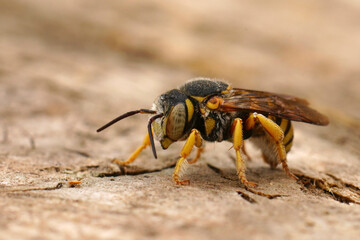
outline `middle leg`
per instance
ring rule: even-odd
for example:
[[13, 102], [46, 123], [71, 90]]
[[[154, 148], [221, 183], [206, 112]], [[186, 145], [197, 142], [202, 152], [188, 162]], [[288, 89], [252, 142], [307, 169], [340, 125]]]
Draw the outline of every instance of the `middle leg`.
[[236, 118], [233, 123], [232, 130], [233, 128], [233, 145], [234, 149], [236, 152], [236, 167], [238, 176], [240, 180], [244, 185], [249, 186], [256, 186], [256, 183], [251, 182], [247, 181], [245, 172], [246, 170], [245, 162], [244, 161], [241, 154], [241, 150], [243, 145], [243, 136], [242, 121], [240, 118]]

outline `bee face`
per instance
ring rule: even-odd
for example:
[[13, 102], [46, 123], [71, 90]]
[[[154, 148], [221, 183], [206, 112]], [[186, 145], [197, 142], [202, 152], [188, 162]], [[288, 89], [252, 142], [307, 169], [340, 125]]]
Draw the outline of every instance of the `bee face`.
[[155, 101], [153, 105], [153, 109], [158, 113], [162, 113], [163, 117], [156, 119], [152, 124], [156, 139], [160, 142], [163, 149], [167, 149], [172, 143], [180, 139], [184, 136], [186, 128], [188, 111], [187, 108], [188, 100], [187, 96], [178, 90], [174, 89], [158, 97]]

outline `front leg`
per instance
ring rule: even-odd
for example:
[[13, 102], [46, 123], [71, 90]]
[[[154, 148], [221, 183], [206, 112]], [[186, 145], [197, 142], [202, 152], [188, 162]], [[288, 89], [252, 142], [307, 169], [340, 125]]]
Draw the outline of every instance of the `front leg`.
[[253, 187], [257, 184], [252, 182], [247, 181], [245, 172], [246, 170], [245, 162], [244, 161], [241, 154], [241, 149], [243, 145], [243, 136], [242, 121], [240, 118], [236, 118], [233, 123], [232, 125], [233, 133], [233, 145], [234, 149], [236, 152], [236, 167], [238, 176], [240, 180], [244, 185]]
[[121, 161], [117, 159], [115, 159], [111, 162], [118, 164], [116, 165], [122, 166], [127, 165], [133, 162], [142, 151], [143, 150], [148, 146], [150, 146], [150, 141], [149, 134], [147, 133], [143, 141], [142, 145], [138, 147], [128, 159], [129, 160], [124, 161]]
[[180, 154], [181, 158], [178, 160], [174, 170], [173, 177], [174, 182], [177, 184], [182, 185], [188, 184], [191, 182], [188, 180], [179, 180], [180, 176], [182, 175], [183, 165], [184, 163], [188, 163], [187, 159], [186, 159], [190, 154], [194, 146], [194, 145], [199, 148], [199, 149], [198, 153], [196, 157], [191, 163], [195, 162], [198, 158], [199, 157], [201, 152], [202, 141], [199, 130], [193, 129], [190, 134]]

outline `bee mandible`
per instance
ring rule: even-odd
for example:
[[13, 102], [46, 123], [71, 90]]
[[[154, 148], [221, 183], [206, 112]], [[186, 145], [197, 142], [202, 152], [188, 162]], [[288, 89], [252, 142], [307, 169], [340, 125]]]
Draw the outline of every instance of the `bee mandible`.
[[[157, 158], [153, 134], [160, 143], [163, 149], [167, 149], [174, 142], [186, 140], [185, 144], [181, 151], [179, 159], [176, 164], [172, 178], [176, 184], [188, 184], [190, 180], [180, 180], [183, 170], [182, 165], [187, 163], [192, 164], [198, 160], [203, 150], [203, 141], [215, 142], [228, 141], [232, 142], [236, 157], [236, 170], [240, 181], [247, 186], [256, 186], [256, 184], [247, 180], [245, 172], [246, 168], [243, 156], [244, 150], [244, 140], [249, 139], [262, 150], [263, 159], [272, 168], [276, 168], [281, 163], [282, 167], [287, 175], [294, 179], [298, 179], [289, 169], [286, 157], [292, 146], [294, 136], [293, 127], [290, 121], [296, 121], [326, 126], [329, 122], [328, 118], [310, 107], [306, 100], [287, 95], [258, 91], [235, 88], [224, 82], [215, 79], [195, 78], [176, 89], [171, 90], [157, 97], [151, 109], [142, 109], [128, 112], [116, 118], [97, 130], [99, 132], [123, 119], [136, 114], [152, 114], [148, 122], [147, 133], [141, 146], [125, 161], [114, 160], [118, 165], [126, 165], [132, 163], [146, 146], [151, 146], [154, 157]], [[197, 153], [193, 160], [187, 159], [195, 145]]]

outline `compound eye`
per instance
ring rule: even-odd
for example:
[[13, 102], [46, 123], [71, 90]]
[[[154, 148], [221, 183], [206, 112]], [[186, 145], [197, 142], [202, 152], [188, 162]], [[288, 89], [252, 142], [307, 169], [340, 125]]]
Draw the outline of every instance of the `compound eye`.
[[218, 109], [221, 104], [222, 104], [223, 100], [221, 97], [215, 96], [211, 98], [206, 102], [206, 105], [208, 108], [213, 110]]
[[186, 122], [186, 110], [184, 104], [178, 104], [174, 107], [173, 107], [167, 119], [166, 126], [166, 135], [173, 140], [177, 140], [181, 138], [183, 135], [184, 129]]

